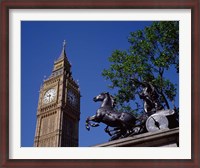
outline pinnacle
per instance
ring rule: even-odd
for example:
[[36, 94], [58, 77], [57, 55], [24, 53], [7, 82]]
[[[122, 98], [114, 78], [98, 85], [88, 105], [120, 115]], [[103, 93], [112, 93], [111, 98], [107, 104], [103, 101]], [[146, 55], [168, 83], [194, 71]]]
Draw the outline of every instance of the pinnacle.
[[62, 51], [58, 59], [58, 60], [66, 58], [65, 45], [66, 47], [66, 41], [64, 39], [63, 44], [63, 46]]

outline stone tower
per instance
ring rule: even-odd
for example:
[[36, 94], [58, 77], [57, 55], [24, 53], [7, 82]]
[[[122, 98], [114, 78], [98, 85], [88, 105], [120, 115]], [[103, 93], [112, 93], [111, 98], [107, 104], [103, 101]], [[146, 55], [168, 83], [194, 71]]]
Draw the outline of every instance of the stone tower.
[[77, 147], [79, 143], [79, 131], [80, 109], [80, 94], [79, 87], [73, 79], [71, 71], [71, 66], [66, 55], [65, 49], [66, 43], [64, 40], [62, 51], [58, 59], [54, 63], [53, 69], [51, 75], [45, 80], [44, 80], [39, 93], [39, 98], [37, 112], [37, 122], [34, 141], [34, 147]]

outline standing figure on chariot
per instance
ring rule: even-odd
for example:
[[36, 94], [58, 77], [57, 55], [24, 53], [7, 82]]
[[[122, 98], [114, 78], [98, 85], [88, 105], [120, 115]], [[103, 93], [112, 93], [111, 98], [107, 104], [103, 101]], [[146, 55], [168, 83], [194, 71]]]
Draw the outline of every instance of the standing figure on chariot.
[[142, 92], [140, 93], [139, 94], [140, 99], [143, 99], [144, 101], [144, 110], [147, 114], [148, 113], [156, 112], [156, 111], [164, 109], [163, 105], [160, 102], [159, 98], [159, 94], [155, 86], [154, 86], [150, 83], [146, 82], [142, 82], [138, 81], [136, 82], [139, 83], [143, 88]]

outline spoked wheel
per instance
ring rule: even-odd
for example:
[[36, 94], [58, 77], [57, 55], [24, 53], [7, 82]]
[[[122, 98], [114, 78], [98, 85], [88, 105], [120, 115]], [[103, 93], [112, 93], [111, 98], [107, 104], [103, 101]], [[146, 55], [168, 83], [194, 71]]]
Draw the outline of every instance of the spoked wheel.
[[159, 114], [155, 114], [151, 115], [147, 120], [146, 123], [146, 128], [148, 131], [149, 132], [154, 132], [159, 130], [170, 129], [168, 128], [169, 124], [167, 117], [163, 115]]

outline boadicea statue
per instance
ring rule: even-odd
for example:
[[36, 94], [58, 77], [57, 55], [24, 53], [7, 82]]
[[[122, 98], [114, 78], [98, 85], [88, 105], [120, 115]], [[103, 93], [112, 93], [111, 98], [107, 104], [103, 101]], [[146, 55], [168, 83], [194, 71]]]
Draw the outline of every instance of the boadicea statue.
[[[107, 92], [104, 92], [93, 98], [94, 102], [100, 101], [102, 102], [101, 106], [96, 112], [96, 114], [86, 119], [86, 129], [90, 131], [90, 126], [95, 127], [99, 126], [100, 121], [108, 126], [103, 130], [111, 136], [110, 140], [113, 140], [127, 137], [146, 132], [154, 132], [160, 130], [168, 129], [173, 128], [179, 126], [175, 116], [175, 109], [170, 110], [170, 109], [165, 110], [159, 100], [159, 95], [156, 90], [156, 89], [152, 84], [145, 82], [138, 83], [143, 87], [143, 89], [139, 96], [143, 101], [144, 105], [144, 113], [141, 117], [137, 118], [132, 114], [127, 112], [119, 112], [114, 110], [115, 104], [116, 103], [114, 97]], [[109, 127], [113, 127], [110, 131]]]

